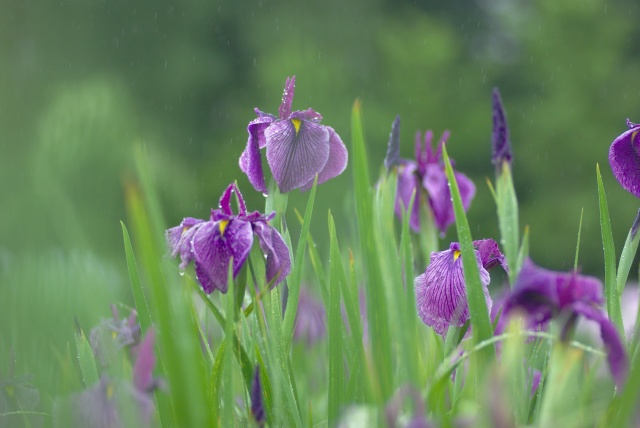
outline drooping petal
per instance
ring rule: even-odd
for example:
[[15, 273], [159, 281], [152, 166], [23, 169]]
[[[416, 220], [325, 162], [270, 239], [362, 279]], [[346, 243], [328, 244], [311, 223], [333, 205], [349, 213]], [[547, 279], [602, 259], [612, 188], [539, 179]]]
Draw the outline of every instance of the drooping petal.
[[246, 174], [249, 180], [256, 190], [265, 193], [267, 192], [264, 176], [260, 151], [266, 144], [265, 131], [274, 120], [273, 116], [262, 116], [250, 122], [247, 128], [249, 136], [246, 147], [239, 160], [240, 169]]
[[266, 271], [267, 281], [271, 282], [273, 279], [272, 288], [278, 284], [290, 273], [291, 267], [291, 260], [288, 247], [279, 232], [274, 228], [265, 222], [261, 221], [253, 222], [254, 231], [258, 237], [260, 246], [266, 257]]
[[288, 119], [291, 113], [291, 106], [295, 88], [295, 75], [291, 77], [286, 79], [286, 81], [281, 104], [279, 108], [279, 119]]
[[[431, 253], [431, 261], [424, 274], [418, 276], [415, 280], [416, 299], [419, 315], [423, 322], [433, 328], [439, 334], [445, 336], [449, 326], [461, 327], [469, 318], [469, 312], [459, 243], [452, 243], [449, 250]], [[476, 258], [487, 305], [489, 311], [491, 310], [492, 302], [487, 289], [490, 279], [489, 274], [482, 266], [479, 254], [475, 251]]]
[[267, 143], [267, 160], [275, 180], [281, 192], [285, 193], [304, 185], [314, 178], [324, 167], [329, 157], [329, 132], [327, 127], [305, 120], [294, 118], [275, 122], [264, 131]]
[[[325, 165], [318, 175], [318, 184], [322, 183], [341, 174], [346, 169], [348, 158], [348, 153], [346, 147], [340, 138], [331, 127], [326, 127], [329, 132], [329, 156]], [[299, 189], [302, 191], [309, 190], [313, 185], [314, 177], [306, 184]]]
[[144, 339], [140, 345], [135, 363], [133, 369], [133, 385], [141, 392], [150, 392], [154, 384], [153, 379], [153, 372], [156, 362], [154, 347], [155, 341], [155, 330], [152, 328], [147, 331]]
[[474, 183], [465, 175], [459, 172], [455, 172], [454, 174], [458, 185], [464, 209], [466, 211], [469, 209], [471, 202], [475, 196], [476, 190]]
[[433, 214], [436, 227], [440, 230], [441, 236], [445, 234], [449, 226], [455, 222], [455, 216], [451, 199], [451, 195], [446, 174], [443, 167], [439, 164], [431, 163], [426, 167], [426, 173], [423, 178], [422, 185], [427, 190], [429, 197], [429, 205]]
[[561, 307], [560, 299], [558, 295], [556, 273], [540, 268], [534, 264], [530, 259], [526, 259], [520, 271], [513, 287], [513, 291], [507, 300], [504, 311], [506, 315], [515, 310], [522, 310], [537, 323], [543, 323], [549, 320], [560, 311]]
[[230, 258], [233, 257], [233, 277], [237, 276], [249, 253], [253, 242], [253, 235], [251, 223], [238, 218], [234, 218], [228, 221], [222, 220], [216, 222], [210, 221], [203, 224], [193, 236], [193, 254], [195, 262], [195, 273], [204, 290], [208, 294], [217, 289], [223, 293], [227, 292], [227, 278]]
[[183, 219], [180, 225], [169, 229], [165, 232], [166, 240], [171, 250], [171, 256], [174, 257], [179, 253], [181, 258], [180, 269], [184, 270], [193, 258], [192, 247], [192, 240], [195, 233], [204, 222], [204, 220], [188, 217]]
[[640, 146], [640, 124], [634, 124], [627, 119], [627, 123], [630, 129], [619, 136], [614, 140], [609, 150], [609, 161], [614, 175], [623, 188], [636, 196], [640, 198], [640, 158], [639, 154]]
[[496, 241], [492, 239], [485, 239], [481, 240], [477, 240], [473, 242], [474, 248], [478, 251], [483, 267], [487, 270], [499, 265], [508, 273], [509, 272], [505, 256], [501, 252]]
[[565, 273], [557, 273], [558, 293], [561, 308], [563, 308], [576, 302], [582, 302], [593, 305], [599, 305], [604, 303], [603, 290], [602, 282], [598, 279], [592, 276], [580, 275], [575, 272], [569, 272]]
[[577, 302], [572, 305], [572, 309], [577, 313], [582, 315], [598, 323], [600, 327], [600, 331], [603, 342], [607, 350], [607, 360], [613, 377], [618, 388], [622, 388], [626, 381], [628, 370], [628, 361], [624, 345], [622, 343], [615, 327], [602, 311], [594, 307], [583, 302]]
[[512, 156], [511, 143], [509, 137], [509, 131], [502, 102], [498, 88], [494, 88], [492, 93], [493, 109], [493, 122], [492, 145], [492, 163], [498, 167], [505, 161], [511, 164]]
[[392, 125], [392, 129], [390, 134], [386, 156], [384, 161], [384, 165], [388, 172], [389, 170], [399, 162], [400, 158], [400, 115], [397, 115]]
[[401, 219], [403, 214], [408, 208], [412, 197], [414, 197], [412, 211], [410, 215], [409, 224], [413, 231], [417, 233], [420, 231], [420, 216], [421, 194], [420, 184], [416, 172], [417, 164], [414, 162], [401, 160], [398, 169], [396, 197], [394, 210], [397, 217]]

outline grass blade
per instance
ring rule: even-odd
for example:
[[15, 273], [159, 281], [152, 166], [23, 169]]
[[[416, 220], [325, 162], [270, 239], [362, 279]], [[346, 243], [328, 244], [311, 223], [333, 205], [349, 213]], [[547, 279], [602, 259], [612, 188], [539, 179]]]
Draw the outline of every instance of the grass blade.
[[75, 341], [78, 361], [83, 383], [87, 388], [96, 384], [99, 380], [97, 369], [92, 348], [84, 333], [76, 321]]
[[151, 325], [152, 321], [148, 305], [140, 279], [136, 262], [128, 231], [124, 223], [121, 222], [127, 264], [131, 286], [137, 313], [137, 317], [141, 327], [141, 331], [143, 335]]
[[342, 342], [342, 319], [340, 307], [340, 291], [346, 279], [337, 240], [335, 226], [331, 213], [329, 213], [330, 259], [329, 294], [329, 305], [327, 313], [328, 327], [329, 357], [328, 421], [330, 426], [335, 426], [338, 420], [342, 396], [344, 392], [344, 376]]
[[381, 280], [381, 271], [377, 261], [379, 260], [375, 240], [372, 206], [372, 191], [371, 187], [367, 153], [362, 122], [360, 101], [355, 101], [352, 111], [352, 153], [355, 195], [356, 219], [366, 277], [367, 316], [369, 323], [373, 362], [375, 367], [374, 373], [374, 383], [378, 388], [378, 402], [384, 402], [389, 398], [392, 390], [392, 375], [391, 340], [388, 322], [389, 320], [384, 287]]
[[616, 276], [616, 256], [606, 196], [598, 164], [597, 167], [597, 179], [600, 215], [600, 219], [602, 238], [604, 251], [605, 273], [605, 291], [607, 310], [610, 319], [615, 324], [621, 339], [622, 343], [626, 343], [620, 304], [620, 298], [618, 292]]
[[620, 258], [616, 281], [618, 294], [620, 296], [624, 290], [633, 261], [635, 257], [640, 239], [640, 235], [638, 235], [638, 226], [640, 222], [640, 209], [630, 230], [624, 245]]
[[[445, 145], [443, 147], [443, 157], [445, 164], [446, 172], [449, 182], [456, 221], [456, 227], [461, 249], [466, 290], [473, 333], [474, 344], [478, 344], [493, 336], [488, 309], [486, 305], [483, 289], [476, 260], [471, 233], [464, 209], [458, 186]], [[480, 354], [487, 358], [495, 357], [495, 349], [487, 346]]]

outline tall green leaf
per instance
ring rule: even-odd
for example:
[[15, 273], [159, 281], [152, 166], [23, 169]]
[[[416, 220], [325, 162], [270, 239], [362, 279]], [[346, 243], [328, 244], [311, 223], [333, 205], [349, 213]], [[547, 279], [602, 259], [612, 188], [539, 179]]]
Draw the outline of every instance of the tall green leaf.
[[[465, 283], [474, 341], [477, 344], [494, 336], [485, 299], [473, 245], [473, 241], [468, 222], [453, 169], [445, 146], [443, 146], [443, 155], [446, 172], [449, 182], [456, 221], [456, 228], [461, 249]], [[493, 347], [487, 347], [480, 353], [486, 358], [496, 357]]]
[[372, 350], [372, 356], [375, 368], [373, 383], [377, 386], [377, 397], [380, 402], [384, 402], [391, 395], [392, 387], [392, 375], [391, 340], [389, 328], [388, 309], [386, 305], [385, 290], [381, 280], [381, 271], [378, 262], [379, 258], [377, 252], [372, 207], [372, 191], [368, 163], [368, 158], [363, 127], [360, 103], [358, 99], [354, 104], [352, 111], [352, 152], [356, 215], [356, 219], [366, 278], [367, 316], [369, 324]]
[[609, 317], [616, 326], [622, 342], [625, 343], [625, 337], [620, 304], [620, 298], [618, 292], [616, 276], [616, 257], [614, 244], [606, 196], [598, 164], [596, 165], [599, 202], [601, 231], [604, 251], [605, 273], [605, 291], [607, 310]]

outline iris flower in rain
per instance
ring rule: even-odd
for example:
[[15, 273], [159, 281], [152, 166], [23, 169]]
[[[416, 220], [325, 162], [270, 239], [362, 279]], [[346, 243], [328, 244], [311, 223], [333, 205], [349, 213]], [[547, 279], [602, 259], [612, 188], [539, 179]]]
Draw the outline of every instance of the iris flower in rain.
[[267, 194], [260, 149], [266, 149], [266, 160], [281, 193], [285, 193], [295, 189], [307, 190], [311, 188], [316, 174], [318, 175], [318, 183], [322, 183], [342, 173], [347, 165], [348, 154], [345, 146], [338, 134], [331, 127], [319, 124], [323, 117], [311, 108], [303, 111], [291, 111], [291, 107], [295, 84], [295, 76], [286, 79], [282, 102], [277, 116], [254, 109], [258, 117], [249, 123], [247, 128], [249, 135], [247, 145], [239, 160], [240, 167], [256, 190]]
[[[458, 242], [452, 242], [448, 250], [432, 253], [430, 263], [423, 274], [415, 278], [416, 301], [419, 315], [423, 322], [434, 329], [438, 334], [445, 336], [450, 326], [461, 327], [470, 319], [460, 247]], [[492, 301], [487, 288], [490, 281], [489, 269], [499, 265], [508, 272], [507, 263], [496, 242], [490, 238], [473, 242], [475, 255], [488, 311], [491, 311]]]
[[[415, 160], [402, 159], [399, 155], [400, 139], [400, 117], [397, 116], [392, 126], [385, 163], [387, 170], [397, 169], [397, 188], [395, 206], [395, 213], [400, 218], [404, 209], [408, 209], [411, 198], [415, 195], [409, 223], [414, 232], [420, 232], [420, 210], [425, 200], [434, 218], [435, 224], [441, 235], [445, 234], [449, 226], [455, 222], [455, 218], [451, 196], [442, 156], [442, 147], [447, 141], [449, 137], [449, 132], [445, 131], [440, 139], [436, 151], [432, 147], [433, 134], [430, 130], [425, 133], [423, 143], [420, 131], [416, 133], [415, 142]], [[469, 178], [460, 172], [454, 172], [460, 192], [465, 211], [468, 209], [476, 191], [475, 186]]]
[[513, 292], [506, 302], [504, 311], [506, 315], [516, 311], [522, 312], [528, 316], [533, 324], [543, 324], [554, 318], [558, 318], [562, 314], [567, 315], [561, 334], [561, 339], [565, 340], [575, 324], [579, 315], [597, 323], [600, 328], [600, 333], [604, 344], [607, 349], [607, 358], [612, 375], [618, 387], [622, 387], [628, 368], [628, 362], [624, 347], [619, 337], [615, 327], [599, 307], [604, 301], [602, 290], [602, 283], [595, 277], [581, 275], [573, 271], [567, 273], [550, 271], [537, 266], [527, 258], [514, 285]]
[[[291, 262], [289, 250], [279, 232], [268, 223], [275, 216], [275, 212], [267, 215], [257, 212], [247, 213], [243, 197], [235, 184], [230, 184], [220, 199], [219, 209], [212, 209], [210, 217], [208, 221], [192, 218], [185, 218], [180, 225], [167, 230], [166, 238], [173, 257], [180, 253], [181, 262], [180, 267], [183, 271], [190, 262], [194, 261], [196, 277], [208, 295], [217, 289], [226, 294], [227, 288], [227, 276], [231, 259], [233, 259], [233, 277], [235, 278], [246, 261], [253, 244], [254, 234], [258, 237], [260, 247], [265, 255], [267, 281], [271, 283], [272, 287], [281, 282], [291, 271]], [[231, 206], [231, 197], [234, 192], [238, 201], [239, 213], [234, 215]]]
[[624, 189], [636, 196], [640, 198], [640, 124], [633, 123], [627, 119], [627, 125], [629, 129], [615, 139], [610, 147], [609, 154], [609, 161], [614, 175]]

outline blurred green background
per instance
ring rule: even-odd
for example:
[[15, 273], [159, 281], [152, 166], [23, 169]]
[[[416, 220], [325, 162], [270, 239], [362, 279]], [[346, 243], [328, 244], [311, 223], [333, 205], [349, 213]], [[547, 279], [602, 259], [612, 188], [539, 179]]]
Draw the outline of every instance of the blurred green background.
[[[34, 382], [41, 385], [56, 377], [55, 364], [38, 367], [43, 358], [54, 361], [73, 337], [74, 315], [86, 330], [107, 314], [110, 301], [131, 302], [119, 221], [126, 220], [123, 186], [136, 180], [133, 149], [142, 145], [157, 177], [156, 184], [169, 225], [178, 224], [184, 215], [205, 218], [228, 183], [237, 179], [251, 210], [263, 208], [264, 200], [250, 185], [236, 164], [247, 140], [246, 124], [255, 117], [253, 107], [276, 114], [286, 76], [298, 76], [293, 109], [315, 108], [350, 147], [350, 109], [356, 97], [362, 100], [371, 166], [375, 172], [382, 164], [391, 123], [397, 113], [402, 117], [402, 156], [412, 157], [415, 130], [452, 131], [448, 149], [459, 170], [473, 178], [478, 190], [468, 215], [475, 238], [498, 237], [495, 208], [485, 181], [494, 176], [490, 148], [492, 87], [499, 86], [507, 112], [515, 156], [514, 176], [521, 207], [521, 224], [530, 226], [531, 255], [538, 264], [555, 269], [569, 269], [573, 264], [580, 213], [584, 209], [580, 262], [583, 272], [600, 275], [604, 268], [598, 216], [595, 169], [599, 162], [607, 190], [615, 241], [619, 252], [640, 203], [613, 180], [607, 158], [609, 144], [626, 129], [625, 118], [640, 122], [640, 4], [631, 0], [448, 1], [326, 0], [322, 2], [81, 0], [40, 2], [4, 2], [0, 9], [0, 198], [3, 207], [0, 228], [0, 377], [12, 345], [16, 348], [20, 371], [37, 373]], [[326, 209], [332, 209], [345, 243], [352, 231], [351, 168], [344, 175], [319, 187], [312, 233], [325, 253]], [[307, 195], [294, 191], [288, 205], [303, 210]], [[443, 243], [456, 239], [452, 228]]]

